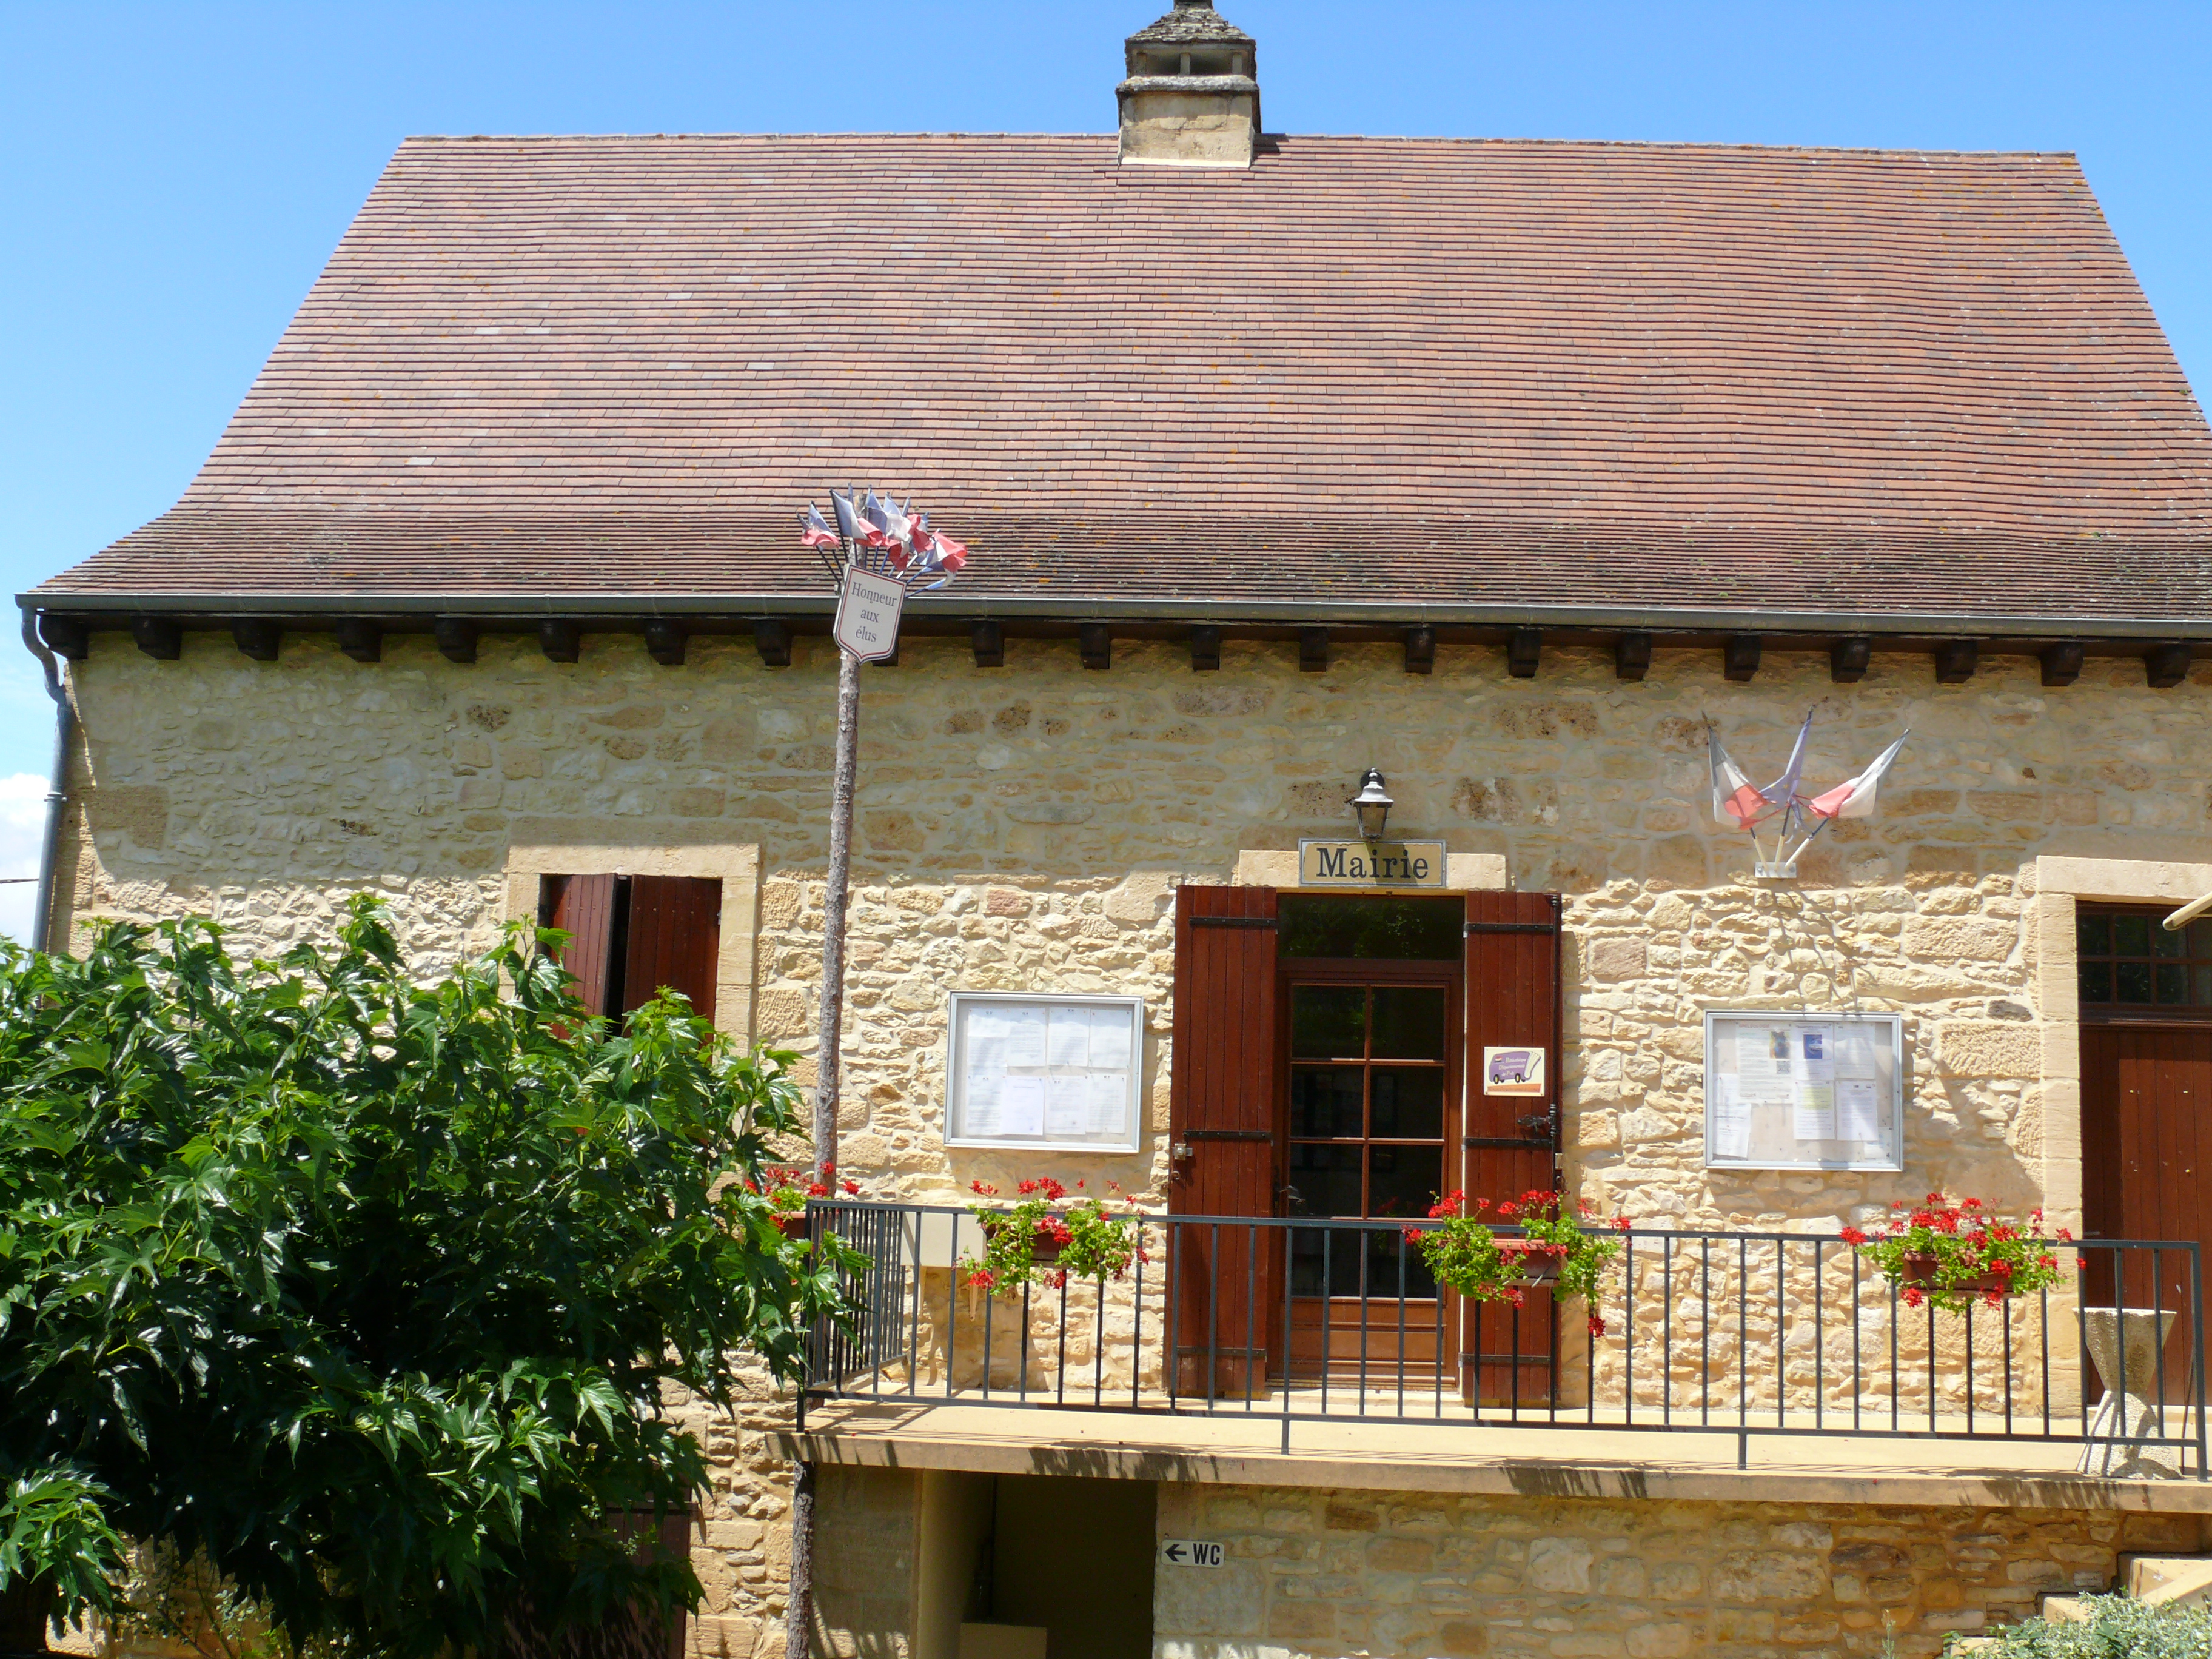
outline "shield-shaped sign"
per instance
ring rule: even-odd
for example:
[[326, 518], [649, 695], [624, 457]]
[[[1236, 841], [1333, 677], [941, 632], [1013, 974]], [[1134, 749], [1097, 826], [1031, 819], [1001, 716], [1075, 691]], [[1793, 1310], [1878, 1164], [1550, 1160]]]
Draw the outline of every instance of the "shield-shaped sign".
[[848, 567], [834, 624], [834, 635], [841, 647], [862, 662], [880, 660], [895, 654], [906, 588], [899, 581]]

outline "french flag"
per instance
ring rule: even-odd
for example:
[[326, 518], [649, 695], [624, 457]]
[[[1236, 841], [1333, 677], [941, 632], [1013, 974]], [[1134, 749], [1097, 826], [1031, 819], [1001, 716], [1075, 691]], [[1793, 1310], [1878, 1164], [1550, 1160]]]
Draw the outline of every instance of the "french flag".
[[1709, 763], [1711, 779], [1713, 815], [1717, 822], [1733, 819], [1738, 826], [1747, 830], [1771, 808], [1768, 797], [1751, 783], [1748, 777], [1719, 743], [1716, 731], [1708, 724]]
[[1806, 803], [1807, 813], [1823, 819], [1869, 817], [1876, 811], [1879, 782], [1897, 757], [1910, 734], [1909, 731], [1880, 755], [1863, 772]]
[[871, 519], [866, 509], [854, 501], [849, 492], [842, 495], [833, 489], [830, 495], [840, 532], [848, 539], [871, 550], [884, 550], [894, 544]]
[[960, 570], [966, 562], [969, 550], [966, 544], [929, 528], [926, 514], [915, 529], [913, 544], [915, 554], [925, 561], [927, 568], [951, 573]]
[[810, 504], [808, 510], [799, 517], [802, 530], [801, 541], [804, 547], [836, 550], [841, 545], [839, 537], [823, 517], [818, 508]]

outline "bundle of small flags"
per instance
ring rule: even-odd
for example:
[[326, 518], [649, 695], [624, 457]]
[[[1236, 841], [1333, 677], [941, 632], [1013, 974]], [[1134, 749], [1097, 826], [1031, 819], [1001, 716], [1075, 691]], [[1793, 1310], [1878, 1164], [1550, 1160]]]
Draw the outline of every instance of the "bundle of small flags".
[[812, 504], [799, 518], [802, 545], [828, 553], [841, 552], [848, 544], [856, 553], [878, 556], [857, 561], [911, 584], [926, 582], [927, 587], [941, 586], [965, 565], [969, 550], [964, 544], [930, 527], [927, 514], [915, 514], [910, 499], [903, 505], [869, 490], [862, 500], [854, 491], [830, 492], [836, 527]]

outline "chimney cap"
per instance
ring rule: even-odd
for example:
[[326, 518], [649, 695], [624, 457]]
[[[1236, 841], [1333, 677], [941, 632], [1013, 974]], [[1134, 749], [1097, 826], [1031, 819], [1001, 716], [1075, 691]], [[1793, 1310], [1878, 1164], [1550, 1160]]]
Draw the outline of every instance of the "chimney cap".
[[1210, 0], [1175, 0], [1174, 10], [1128, 38], [1129, 45], [1167, 43], [1251, 45], [1254, 38], [1221, 17]]

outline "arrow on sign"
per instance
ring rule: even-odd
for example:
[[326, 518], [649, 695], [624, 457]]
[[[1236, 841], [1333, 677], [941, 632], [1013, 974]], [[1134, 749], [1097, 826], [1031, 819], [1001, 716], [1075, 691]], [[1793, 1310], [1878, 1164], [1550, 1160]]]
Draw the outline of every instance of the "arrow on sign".
[[1186, 1552], [1184, 1545], [1179, 1541], [1168, 1543], [1165, 1552], [1166, 1559], [1171, 1562], [1180, 1565], [1185, 1562], [1189, 1559]]

